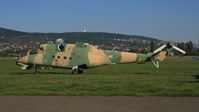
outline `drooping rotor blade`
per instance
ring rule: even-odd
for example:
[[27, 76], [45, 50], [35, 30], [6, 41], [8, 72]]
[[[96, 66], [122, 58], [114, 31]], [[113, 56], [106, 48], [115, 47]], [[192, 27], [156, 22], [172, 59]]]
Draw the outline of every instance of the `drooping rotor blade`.
[[161, 51], [168, 46], [165, 44], [163, 45], [157, 49], [153, 52], [155, 54]]
[[172, 44], [172, 48], [173, 48], [180, 52], [184, 54], [186, 54], [186, 52], [179, 48], [173, 45]]

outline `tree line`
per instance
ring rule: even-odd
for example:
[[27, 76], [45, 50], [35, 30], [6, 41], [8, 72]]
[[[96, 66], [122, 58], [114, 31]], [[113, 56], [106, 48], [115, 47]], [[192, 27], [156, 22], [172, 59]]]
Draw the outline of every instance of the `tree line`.
[[193, 43], [192, 41], [187, 41], [189, 42], [184, 42], [178, 43], [178, 47], [185, 51], [186, 51], [186, 55], [193, 55], [191, 56], [199, 55], [199, 48], [194, 48]]

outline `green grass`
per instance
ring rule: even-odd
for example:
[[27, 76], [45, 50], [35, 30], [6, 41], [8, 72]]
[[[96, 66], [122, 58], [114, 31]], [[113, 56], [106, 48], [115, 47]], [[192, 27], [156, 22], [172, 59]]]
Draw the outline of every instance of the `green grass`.
[[85, 74], [83, 75], [74, 75], [70, 74], [72, 70], [64, 69], [52, 69], [40, 70], [42, 74], [33, 74], [34, 70], [21, 70], [20, 67], [16, 66], [14, 59], [10, 58], [0, 58], [0, 95], [68, 95], [77, 96], [75, 95], [84, 96], [147, 96], [192, 96], [199, 96], [199, 79], [194, 79], [194, 77], [185, 76], [184, 74], [199, 74], [199, 61], [193, 60], [189, 57], [186, 57], [179, 59], [176, 57], [170, 58], [160, 63], [161, 64], [160, 69], [156, 69], [150, 62], [145, 64], [127, 64], [109, 65], [91, 69], [84, 70]]

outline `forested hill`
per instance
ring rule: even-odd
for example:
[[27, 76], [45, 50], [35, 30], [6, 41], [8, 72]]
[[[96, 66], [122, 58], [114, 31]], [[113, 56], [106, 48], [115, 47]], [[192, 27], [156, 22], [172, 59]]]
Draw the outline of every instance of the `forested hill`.
[[24, 32], [12, 30], [11, 29], [7, 29], [0, 27], [0, 36], [18, 36], [26, 34], [29, 34]]
[[115, 48], [115, 49], [120, 51], [141, 50], [149, 50], [149, 46], [151, 41], [153, 41], [159, 44], [163, 41], [156, 39], [142, 36], [132, 35], [119, 34], [115, 33], [94, 32], [75, 32], [55, 33], [38, 33], [26, 32], [18, 31], [2, 28], [0, 28], [0, 45], [1, 43], [0, 49], [0, 53], [11, 54], [14, 52], [24, 52], [28, 50], [29, 49], [35, 50], [38, 48], [39, 44], [46, 43], [50, 43], [54, 42], [57, 38], [61, 38], [65, 40], [65, 43], [70, 43], [83, 42], [91, 44], [97, 45], [104, 49], [111, 49]]
[[70, 39], [75, 38], [126, 38], [133, 37], [138, 39], [149, 40], [158, 40], [156, 39], [142, 36], [130, 35], [121, 34], [113, 33], [97, 32], [72, 32], [56, 33], [33, 33], [18, 31], [2, 28], [0, 26], [0, 36], [4, 36], [9, 37], [9, 36], [20, 37], [26, 36], [27, 37], [40, 37], [57, 38], [65, 38], [63, 39], [72, 38]]

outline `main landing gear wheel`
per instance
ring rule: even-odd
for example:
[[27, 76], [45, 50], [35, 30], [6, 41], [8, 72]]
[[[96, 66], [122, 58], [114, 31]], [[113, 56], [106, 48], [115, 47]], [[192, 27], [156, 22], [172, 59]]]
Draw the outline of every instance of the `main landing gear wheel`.
[[72, 72], [72, 74], [83, 74], [83, 70], [79, 68], [80, 69], [74, 69]]
[[37, 74], [37, 73], [40, 74], [40, 71], [39, 71], [37, 66], [35, 66], [35, 69], [34, 73]]

